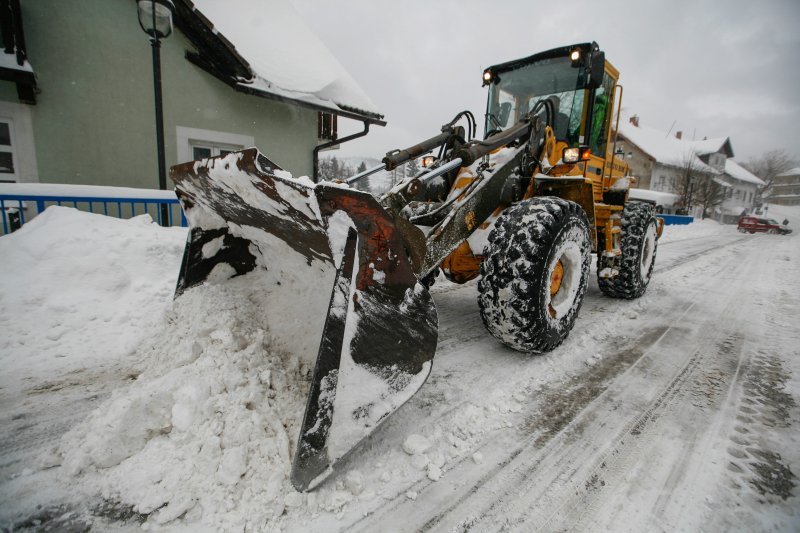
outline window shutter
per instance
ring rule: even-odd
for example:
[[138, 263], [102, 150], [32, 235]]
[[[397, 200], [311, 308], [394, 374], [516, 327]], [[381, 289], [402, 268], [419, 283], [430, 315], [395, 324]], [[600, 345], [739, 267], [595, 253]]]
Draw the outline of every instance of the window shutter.
[[331, 113], [318, 112], [318, 138], [322, 140], [330, 140], [332, 141], [337, 139], [337, 116]]

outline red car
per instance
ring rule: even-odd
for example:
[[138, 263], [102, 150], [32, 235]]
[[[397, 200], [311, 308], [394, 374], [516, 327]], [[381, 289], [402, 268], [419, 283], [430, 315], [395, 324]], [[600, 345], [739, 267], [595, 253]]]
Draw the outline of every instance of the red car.
[[738, 223], [738, 231], [744, 233], [753, 233], [760, 232], [774, 234], [788, 234], [792, 232], [792, 230], [786, 226], [781, 225], [776, 221], [772, 219], [768, 219], [750, 216], [743, 216]]

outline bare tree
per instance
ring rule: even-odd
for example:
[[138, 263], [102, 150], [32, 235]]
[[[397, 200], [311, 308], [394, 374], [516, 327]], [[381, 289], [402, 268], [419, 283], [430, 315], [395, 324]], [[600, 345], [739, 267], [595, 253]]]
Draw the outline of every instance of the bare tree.
[[703, 219], [711, 207], [721, 204], [725, 198], [725, 189], [719, 182], [715, 181], [713, 173], [709, 171], [693, 151], [685, 153], [680, 166], [677, 179], [676, 190], [680, 197], [676, 207], [687, 212], [695, 206], [700, 206], [703, 210]]
[[701, 218], [705, 219], [708, 211], [713, 207], [719, 205], [725, 200], [726, 188], [711, 176], [707, 176], [693, 183], [692, 200], [695, 205], [702, 207], [702, 213]]
[[798, 165], [798, 160], [790, 155], [783, 149], [775, 149], [764, 153], [760, 156], [753, 158], [749, 158], [747, 162], [742, 165], [754, 174], [763, 180], [766, 184], [765, 188], [770, 188], [775, 177], [789, 170]]
[[695, 153], [693, 152], [686, 152], [678, 169], [677, 179], [674, 190], [680, 197], [676, 205], [680, 209], [688, 211], [691, 207], [694, 187], [699, 175], [699, 163]]

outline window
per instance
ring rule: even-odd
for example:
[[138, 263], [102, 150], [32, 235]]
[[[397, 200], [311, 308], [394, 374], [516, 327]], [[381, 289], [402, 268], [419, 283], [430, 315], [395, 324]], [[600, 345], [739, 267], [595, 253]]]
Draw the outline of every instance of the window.
[[10, 119], [0, 118], [0, 180], [5, 181], [16, 181], [14, 177], [16, 173], [16, 160], [14, 147], [13, 124]]
[[550, 99], [555, 108], [554, 129], [557, 138], [565, 141], [571, 146], [577, 146], [583, 133], [580, 129], [584, 105], [585, 81], [582, 75], [582, 70], [572, 65], [569, 57], [557, 57], [539, 60], [525, 66], [502, 72], [489, 87], [488, 102], [485, 129], [486, 133], [510, 127], [517, 122], [540, 102]]
[[592, 153], [604, 157], [606, 153], [607, 145], [608, 125], [612, 114], [613, 94], [615, 81], [610, 75], [606, 74], [602, 86], [596, 90], [595, 95], [593, 110], [590, 146]]
[[206, 158], [226, 155], [229, 153], [243, 149], [246, 146], [240, 145], [236, 145], [213, 143], [202, 141], [195, 141], [189, 140], [192, 151], [192, 159], [195, 160]]
[[13, 182], [34, 183], [39, 181], [30, 105], [12, 102], [0, 101], [0, 182]]
[[223, 155], [256, 145], [253, 137], [231, 133], [178, 126], [176, 130], [177, 140], [177, 159], [179, 163]]

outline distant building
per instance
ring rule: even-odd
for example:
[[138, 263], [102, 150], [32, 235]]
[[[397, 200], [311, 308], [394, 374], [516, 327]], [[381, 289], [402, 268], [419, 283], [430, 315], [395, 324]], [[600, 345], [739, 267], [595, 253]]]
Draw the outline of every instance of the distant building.
[[764, 200], [770, 203], [785, 205], [800, 205], [800, 167], [796, 167], [788, 171], [775, 177], [771, 185], [764, 193]]
[[[0, 51], [0, 181], [108, 185], [148, 188], [158, 187], [151, 45], [138, 23], [136, 2], [129, 0], [83, 0], [79, 2], [0, 0], [0, 25], [3, 47]], [[311, 175], [317, 146], [336, 137], [336, 117], [372, 124], [384, 125], [380, 111], [319, 39], [305, 25], [288, 0], [238, 0], [235, 6], [220, 0], [175, 0], [175, 31], [161, 43], [166, 160], [167, 166], [255, 145], [278, 164], [297, 175]]]
[[[734, 154], [729, 137], [694, 141], [684, 139], [680, 130], [673, 136], [666, 132], [640, 125], [638, 116], [632, 116], [627, 123], [621, 123], [617, 145], [630, 167], [630, 173], [638, 179], [636, 188], [667, 193], [680, 196], [684, 203], [692, 203], [692, 188], [696, 188], [703, 180], [712, 180], [724, 189], [719, 202], [706, 215], [725, 223], [734, 223], [743, 211], [751, 212], [756, 200], [758, 187], [763, 186], [763, 181], [733, 161]], [[698, 205], [683, 205], [679, 202], [674, 206], [666, 206], [667, 213], [677, 207], [696, 212]]]

